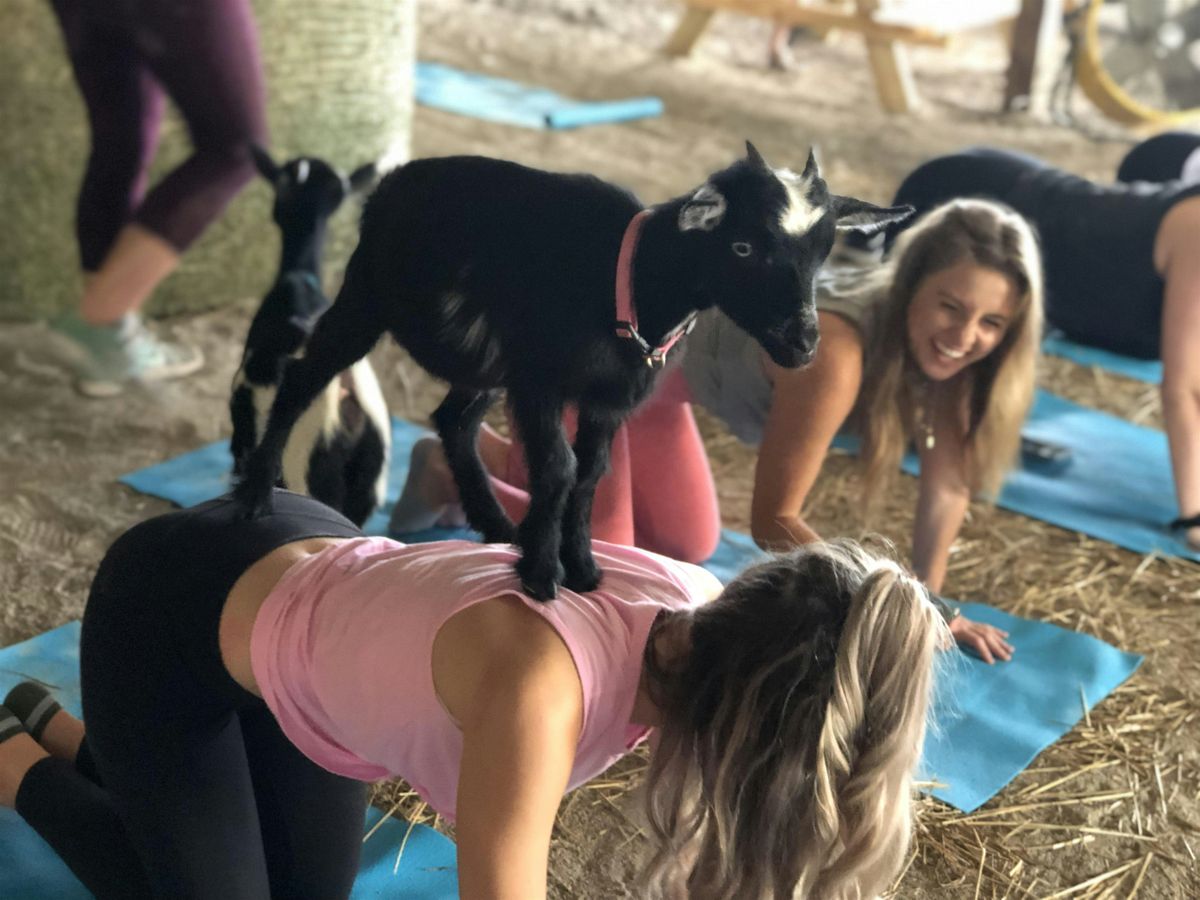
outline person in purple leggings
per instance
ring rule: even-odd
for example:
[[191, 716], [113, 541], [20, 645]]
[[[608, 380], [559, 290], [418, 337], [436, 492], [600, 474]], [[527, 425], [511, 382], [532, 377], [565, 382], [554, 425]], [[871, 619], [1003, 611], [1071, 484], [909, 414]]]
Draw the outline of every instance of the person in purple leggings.
[[[77, 236], [85, 285], [79, 309], [54, 323], [54, 330], [71, 340], [81, 391], [90, 396], [113, 396], [132, 381], [152, 382], [191, 374], [204, 363], [200, 351], [157, 339], [144, 328], [136, 312], [159, 283], [176, 268], [180, 257], [254, 174], [249, 144], [266, 145], [265, 92], [256, 28], [248, 0], [51, 0], [88, 114], [93, 141], [77, 203]], [[188, 127], [194, 152], [146, 193], [148, 169], [155, 153], [167, 96], [176, 104]]]

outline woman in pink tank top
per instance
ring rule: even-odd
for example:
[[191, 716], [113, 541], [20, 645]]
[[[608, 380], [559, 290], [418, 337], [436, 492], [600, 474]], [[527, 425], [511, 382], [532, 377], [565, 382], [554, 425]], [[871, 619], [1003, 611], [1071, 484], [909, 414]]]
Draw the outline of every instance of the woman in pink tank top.
[[894, 878], [905, 856], [911, 828], [912, 773], [922, 746], [935, 650], [950, 638], [924, 589], [896, 565], [847, 542], [819, 543], [754, 565], [723, 590], [704, 570], [632, 548], [595, 543], [605, 579], [599, 590], [538, 604], [521, 594], [513, 570], [515, 548], [454, 542], [416, 546], [360, 536], [350, 523], [308, 498], [279, 491], [272, 515], [247, 522], [227, 498], [150, 520], [118, 539], [99, 569], [85, 613], [81, 660], [86, 729], [33, 684], [18, 687], [0, 708], [0, 803], [17, 808], [97, 897], [346, 897], [354, 880], [365, 799], [361, 781], [402, 775], [440, 811], [455, 818], [462, 898], [544, 898], [551, 828], [563, 793], [599, 773], [649, 733], [655, 733], [645, 793], [651, 848], [644, 882], [649, 896], [703, 898], [778, 896], [840, 900], [877, 894]]

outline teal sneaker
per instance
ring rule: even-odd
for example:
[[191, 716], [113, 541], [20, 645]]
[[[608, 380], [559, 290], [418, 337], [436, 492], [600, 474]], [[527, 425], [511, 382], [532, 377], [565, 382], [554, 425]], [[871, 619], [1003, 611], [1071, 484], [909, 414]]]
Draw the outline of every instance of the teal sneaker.
[[182, 377], [194, 373], [203, 366], [204, 358], [198, 349], [162, 340], [151, 333], [136, 314], [128, 314], [113, 325], [96, 326], [86, 322], [75, 312], [59, 318], [51, 325], [53, 332], [67, 341], [71, 364], [77, 375], [76, 387], [86, 396], [100, 398], [118, 396], [132, 383], [150, 384]]

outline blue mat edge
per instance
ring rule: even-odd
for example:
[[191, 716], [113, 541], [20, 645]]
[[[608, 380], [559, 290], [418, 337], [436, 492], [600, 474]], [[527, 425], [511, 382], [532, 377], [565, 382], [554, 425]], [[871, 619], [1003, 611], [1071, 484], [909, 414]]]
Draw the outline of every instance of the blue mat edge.
[[[663, 115], [664, 107], [662, 99], [655, 96], [639, 96], [597, 101], [578, 100], [560, 95], [548, 89], [485, 73], [462, 69], [440, 62], [420, 61], [416, 64], [414, 97], [418, 103], [456, 114], [483, 120], [535, 129], [565, 130], [588, 125], [614, 124]], [[434, 85], [448, 78], [456, 78], [462, 83], [470, 83], [480, 88], [480, 94], [470, 103], [454, 103], [449, 96], [439, 96]], [[487, 89], [524, 94], [532, 103], [526, 107], [503, 102], [496, 96], [491, 104], [485, 103]]]

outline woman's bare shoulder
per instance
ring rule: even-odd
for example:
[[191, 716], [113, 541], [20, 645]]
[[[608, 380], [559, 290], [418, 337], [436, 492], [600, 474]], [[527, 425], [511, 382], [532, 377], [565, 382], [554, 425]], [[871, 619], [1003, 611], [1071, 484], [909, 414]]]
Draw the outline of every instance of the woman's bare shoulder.
[[446, 621], [435, 636], [431, 661], [436, 692], [449, 713], [459, 722], [468, 717], [476, 704], [484, 703], [499, 681], [515, 681], [534, 687], [547, 684], [555, 686], [569, 705], [582, 707], [582, 688], [573, 658], [561, 636], [548, 620], [515, 594], [506, 594], [469, 606]]
[[1180, 201], [1171, 208], [1161, 222], [1155, 242], [1155, 267], [1160, 274], [1165, 274], [1176, 260], [1193, 260], [1200, 255], [1200, 193]]

